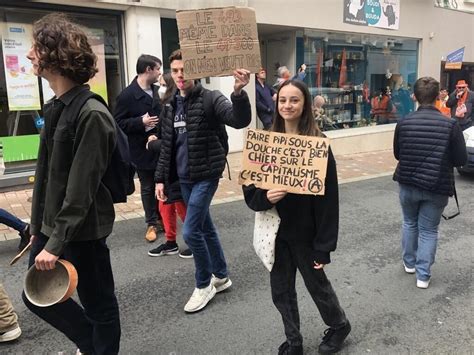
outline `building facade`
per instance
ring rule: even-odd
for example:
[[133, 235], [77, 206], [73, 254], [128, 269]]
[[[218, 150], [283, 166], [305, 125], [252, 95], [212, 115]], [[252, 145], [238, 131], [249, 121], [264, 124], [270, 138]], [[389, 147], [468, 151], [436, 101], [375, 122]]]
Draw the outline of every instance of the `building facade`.
[[[39, 131], [42, 125], [42, 104], [52, 95], [47, 83], [31, 75], [25, 53], [31, 44], [31, 24], [46, 13], [53, 11], [66, 12], [87, 28], [99, 59], [99, 75], [91, 84], [92, 88], [105, 97], [113, 111], [116, 95], [135, 77], [135, 64], [139, 54], [146, 53], [163, 58], [165, 69], [169, 68], [168, 55], [179, 46], [175, 10], [227, 6], [247, 6], [255, 9], [258, 27], [262, 62], [270, 84], [274, 83], [277, 68], [285, 64], [294, 74], [302, 64], [306, 64], [306, 82], [313, 96], [320, 95], [326, 99], [325, 114], [328, 119], [322, 127], [333, 140], [336, 153], [346, 153], [390, 149], [394, 123], [381, 126], [375, 124], [372, 99], [385, 89], [390, 92], [391, 104], [390, 123], [416, 109], [411, 97], [413, 84], [419, 76], [431, 76], [441, 80], [441, 85], [451, 90], [458, 79], [466, 79], [472, 86], [474, 78], [474, 4], [466, 0], [457, 0], [458, 8], [453, 10], [453, 1], [423, 0], [295, 0], [290, 2], [281, 0], [174, 0], [22, 1], [0, 1], [0, 21], [2, 41], [0, 70], [0, 139], [2, 152], [0, 188], [33, 181]], [[232, 77], [204, 78], [203, 85], [230, 94], [233, 82]], [[457, 70], [445, 70], [444, 65], [449, 53], [464, 47], [463, 66]], [[242, 131], [229, 129], [230, 151], [239, 151], [242, 147]], [[253, 80], [247, 89], [253, 101], [255, 88]], [[259, 121], [253, 116], [252, 127], [259, 127]]]

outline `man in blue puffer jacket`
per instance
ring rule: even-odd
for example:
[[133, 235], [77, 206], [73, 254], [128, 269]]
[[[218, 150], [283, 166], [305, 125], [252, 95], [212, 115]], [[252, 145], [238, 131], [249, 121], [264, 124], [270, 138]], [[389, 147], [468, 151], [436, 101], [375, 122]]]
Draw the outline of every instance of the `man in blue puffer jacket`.
[[407, 273], [416, 273], [418, 288], [427, 288], [431, 279], [430, 267], [434, 262], [438, 236], [438, 228], [443, 210], [448, 202], [448, 198], [454, 194], [454, 182], [453, 167], [464, 165], [467, 160], [466, 146], [460, 126], [455, 119], [447, 119], [435, 108], [435, 101], [439, 92], [439, 82], [429, 77], [424, 77], [417, 80], [414, 87], [414, 94], [420, 105], [417, 111], [412, 113], [400, 120], [395, 129], [394, 142], [394, 156], [399, 161], [393, 179], [399, 182], [400, 190], [399, 194], [403, 217], [402, 234], [402, 252], [404, 268]]

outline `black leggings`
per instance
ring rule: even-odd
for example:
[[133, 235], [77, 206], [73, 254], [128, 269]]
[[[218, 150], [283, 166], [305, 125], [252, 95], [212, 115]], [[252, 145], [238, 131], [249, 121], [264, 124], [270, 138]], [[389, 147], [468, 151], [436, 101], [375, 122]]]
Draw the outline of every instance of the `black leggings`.
[[295, 287], [296, 271], [298, 269], [303, 277], [306, 287], [314, 301], [325, 323], [332, 328], [338, 328], [344, 326], [347, 321], [345, 314], [329, 281], [326, 276], [324, 270], [317, 270], [313, 268], [314, 264], [314, 257], [311, 245], [301, 244], [291, 244], [283, 240], [277, 238], [276, 245], [275, 262], [270, 275], [272, 298], [276, 307], [281, 314], [287, 339], [290, 345], [296, 346], [301, 345], [303, 340], [300, 331], [300, 321], [297, 300], [297, 295]]

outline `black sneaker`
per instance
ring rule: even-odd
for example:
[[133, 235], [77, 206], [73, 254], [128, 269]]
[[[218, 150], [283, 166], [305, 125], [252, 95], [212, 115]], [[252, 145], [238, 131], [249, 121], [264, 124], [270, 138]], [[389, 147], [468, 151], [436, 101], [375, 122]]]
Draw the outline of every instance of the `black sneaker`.
[[324, 336], [322, 341], [319, 347], [319, 352], [322, 354], [330, 354], [337, 353], [342, 347], [344, 341], [350, 332], [352, 328], [348, 320], [346, 325], [338, 329], [329, 328], [324, 331]]
[[167, 242], [165, 243], [160, 245], [156, 248], [149, 251], [147, 255], [154, 257], [168, 255], [173, 255], [178, 254], [178, 247], [177, 243], [171, 243]]
[[303, 355], [303, 346], [301, 345], [297, 346], [293, 346], [291, 345], [286, 341], [280, 345], [278, 349], [278, 355]]
[[18, 247], [19, 251], [23, 250], [29, 242], [31, 237], [30, 232], [30, 226], [28, 223], [26, 227], [23, 231], [19, 232], [20, 238], [20, 242]]
[[193, 258], [193, 254], [189, 248], [185, 249], [179, 252], [179, 257], [186, 259]]

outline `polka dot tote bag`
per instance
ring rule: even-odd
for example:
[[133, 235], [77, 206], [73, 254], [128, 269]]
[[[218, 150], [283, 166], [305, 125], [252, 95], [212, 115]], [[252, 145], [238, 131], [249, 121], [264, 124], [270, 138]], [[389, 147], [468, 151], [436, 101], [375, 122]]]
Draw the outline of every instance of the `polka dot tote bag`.
[[271, 208], [273, 209], [259, 212], [256, 212], [255, 221], [253, 243], [254, 248], [258, 256], [269, 271], [271, 271], [275, 260], [275, 241], [281, 220], [275, 207]]

